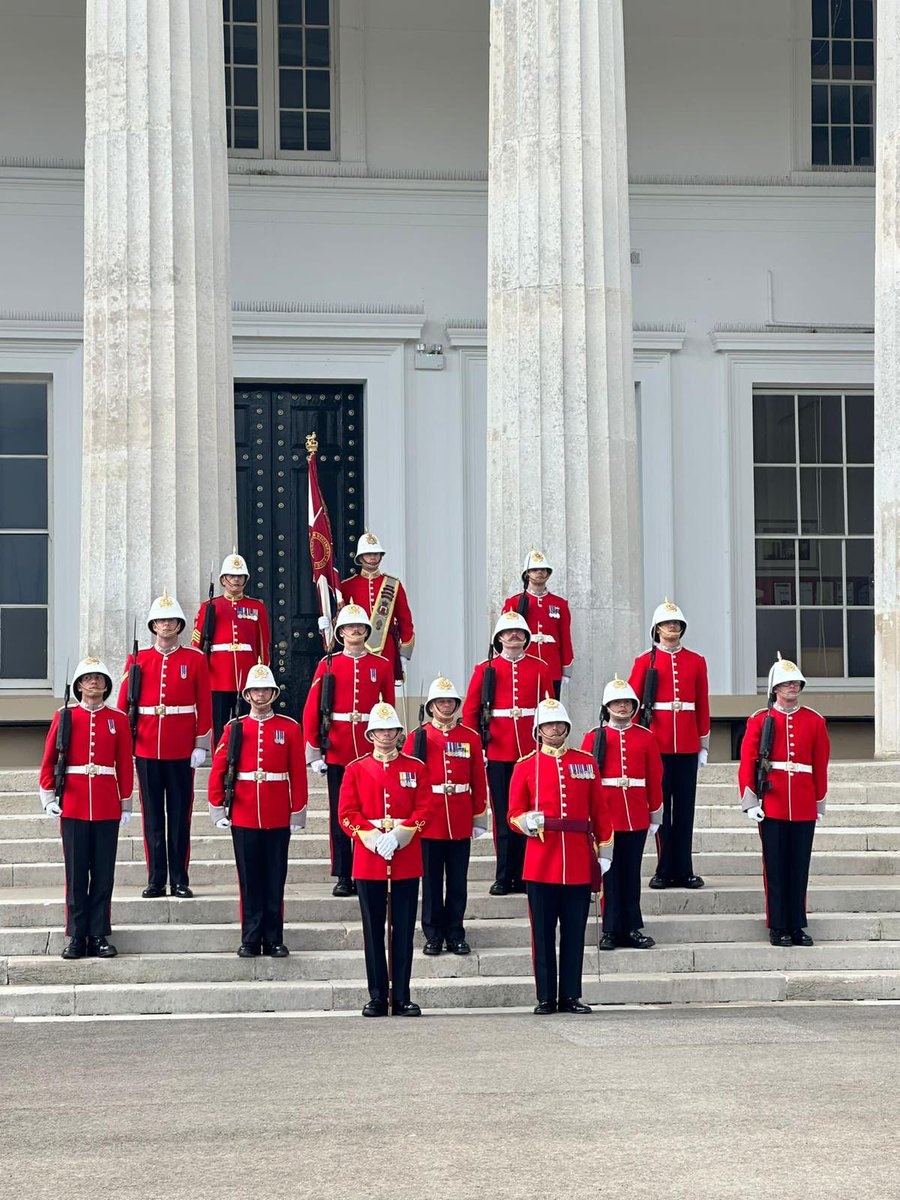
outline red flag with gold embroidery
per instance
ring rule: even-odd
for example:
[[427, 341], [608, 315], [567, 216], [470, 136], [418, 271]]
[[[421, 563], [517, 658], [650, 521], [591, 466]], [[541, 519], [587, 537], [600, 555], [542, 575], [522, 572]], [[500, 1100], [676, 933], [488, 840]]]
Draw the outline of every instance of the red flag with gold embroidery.
[[308, 510], [309, 544], [314, 586], [318, 596], [321, 616], [319, 626], [326, 651], [333, 642], [334, 638], [333, 620], [343, 600], [340, 590], [340, 577], [335, 565], [333, 541], [328, 511], [318, 483], [316, 454], [318, 449], [316, 434], [312, 433], [306, 437], [308, 468]]

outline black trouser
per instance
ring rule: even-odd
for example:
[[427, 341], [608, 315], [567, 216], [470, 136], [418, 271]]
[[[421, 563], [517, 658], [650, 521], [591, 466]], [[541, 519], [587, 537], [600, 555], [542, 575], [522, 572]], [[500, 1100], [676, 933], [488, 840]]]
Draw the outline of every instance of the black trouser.
[[120, 823], [118, 819], [92, 821], [62, 817], [60, 822], [65, 866], [67, 919], [66, 936], [99, 938], [108, 936], [111, 931], [110, 912], [115, 870], [117, 842]]
[[655, 873], [663, 880], [680, 883], [693, 875], [692, 844], [698, 764], [698, 753], [685, 754], [662, 754], [663, 772], [663, 821], [657, 836], [658, 865]]
[[557, 1000], [556, 927], [560, 928], [558, 999], [579, 999], [582, 991], [582, 973], [586, 925], [590, 907], [591, 891], [590, 884], [574, 885], [539, 883], [528, 881], [526, 887], [532, 931], [532, 949], [537, 998], [539, 1002]]
[[235, 691], [212, 691], [212, 752], [214, 753], [226, 724], [235, 716], [247, 715], [250, 711], [249, 704]]
[[767, 919], [769, 929], [792, 932], [803, 928], [807, 925], [806, 900], [810, 861], [816, 821], [790, 821], [766, 816], [759, 826], [762, 847]]
[[510, 829], [507, 818], [509, 801], [509, 789], [515, 762], [487, 760], [487, 771], [493, 814], [493, 832], [496, 857], [496, 880], [508, 887], [521, 881], [525, 855], [526, 837]]
[[552, 682], [553, 690], [555, 698], [558, 700], [560, 699], [561, 689], [561, 678], [559, 679], [554, 679]]
[[189, 882], [190, 837], [193, 802], [193, 773], [189, 759], [166, 760], [136, 757], [135, 762], [139, 781], [143, 820], [144, 839], [149, 885], [164, 888], [168, 877], [171, 886], [187, 886]]
[[241, 943], [257, 949], [261, 943], [271, 946], [284, 942], [284, 893], [288, 862], [288, 848], [291, 836], [289, 827], [261, 829], [232, 826], [232, 834], [240, 891]]
[[353, 851], [351, 839], [340, 826], [338, 811], [340, 793], [345, 767], [328, 763], [326, 776], [329, 801], [329, 835], [331, 866], [331, 875], [343, 879], [349, 879], [352, 874], [352, 865]]
[[[363, 927], [366, 969], [369, 994], [372, 1000], [388, 1002], [388, 973], [385, 946], [385, 933], [387, 902], [387, 881], [357, 879], [356, 883]], [[410, 982], [413, 952], [413, 939], [417, 912], [419, 879], [392, 880], [391, 898], [392, 934], [393, 999], [396, 1006], [410, 1002]]]
[[642, 859], [647, 834], [646, 830], [633, 831], [615, 831], [612, 864], [603, 878], [603, 932], [618, 935], [622, 935], [641, 928], [643, 923], [640, 905], [641, 880], [640, 876]]
[[[451, 945], [465, 940], [464, 917], [467, 900], [467, 875], [472, 840], [468, 838], [458, 840], [422, 838], [423, 867], [422, 927], [426, 940], [445, 940]], [[443, 886], [446, 874], [446, 892]]]

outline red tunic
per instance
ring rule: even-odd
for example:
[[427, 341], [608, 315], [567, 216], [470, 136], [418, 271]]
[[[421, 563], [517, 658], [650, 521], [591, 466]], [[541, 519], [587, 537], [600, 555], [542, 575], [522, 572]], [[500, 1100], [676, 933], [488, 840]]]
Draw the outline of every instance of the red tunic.
[[[119, 819], [124, 807], [130, 809], [134, 767], [131, 749], [131, 736], [127, 719], [123, 713], [105, 704], [92, 712], [80, 704], [71, 706], [71, 730], [67, 758], [67, 773], [62, 805], [65, 818], [96, 821]], [[41, 765], [39, 786], [42, 800], [48, 799], [54, 788], [53, 770], [58, 758], [56, 740], [59, 717], [58, 711], [54, 716], [47, 738]], [[80, 768], [92, 767], [105, 769], [103, 773], [90, 774]]]
[[[537, 702], [552, 694], [553, 678], [547, 665], [530, 654], [526, 654], [515, 662], [497, 654], [489, 661], [496, 669], [496, 682], [491, 721], [489, 725], [490, 738], [486, 751], [488, 761], [514, 762], [535, 748], [534, 721]], [[463, 707], [462, 722], [471, 728], [479, 728], [483, 674], [488, 664], [487, 659], [476, 666], [469, 684]]]
[[[301, 727], [296, 721], [279, 713], [262, 720], [249, 716], [242, 717], [243, 735], [231, 817], [234, 825], [245, 828], [268, 829], [288, 827], [291, 814], [300, 812], [307, 807], [307, 786]], [[219, 808], [224, 805], [224, 777], [227, 766], [228, 725], [226, 725], [212, 762], [208, 791], [209, 804]], [[241, 775], [254, 776], [261, 772], [287, 776], [282, 779], [241, 778]]]
[[[392, 615], [384, 645], [380, 651], [391, 664], [395, 679], [402, 679], [403, 673], [400, 658], [400, 649], [404, 652], [403, 657], [410, 658], [415, 640], [414, 627], [406, 594], [402, 584], [398, 579]], [[340, 586], [344, 603], [354, 603], [362, 607], [371, 618], [377, 605], [385, 575], [380, 570], [372, 575], [364, 570], [342, 581]]]
[[[658, 672], [657, 695], [651, 727], [661, 754], [697, 754], [710, 733], [709, 701], [706, 660], [700, 655], [684, 647], [672, 653], [657, 648], [654, 664]], [[648, 651], [635, 660], [628, 682], [638, 697], [642, 699], [645, 678], [652, 652]]]
[[[767, 777], [769, 785], [762, 802], [765, 816], [794, 821], [810, 821], [825, 810], [830, 745], [824, 718], [814, 710], [801, 706], [788, 715], [773, 706], [775, 733], [770, 760], [773, 766]], [[741, 746], [738, 786], [745, 808], [752, 807], [753, 801], [744, 794], [748, 791], [754, 793], [754, 771], [766, 710], [759, 710], [749, 718]]]
[[[206, 656], [191, 647], [177, 647], [165, 655], [154, 646], [138, 653], [138, 663], [141, 669], [141, 683], [135, 754], [140, 757], [168, 760], [189, 758], [196, 746], [208, 747], [211, 722], [211, 697]], [[134, 657], [129, 655], [124, 671], [117, 702], [119, 710], [126, 711], [128, 672]], [[189, 709], [185, 712], [160, 714], [153, 710], [159, 707]]]
[[[604, 800], [615, 831], [646, 830], [650, 823], [659, 824], [662, 819], [662, 760], [652, 732], [632, 723], [623, 732], [608, 724], [606, 731], [606, 747], [600, 774]], [[581, 749], [591, 754], [597, 727], [585, 733]], [[603, 780], [628, 780], [628, 784], [604, 784]], [[636, 785], [633, 780], [644, 781]]]
[[534, 882], [578, 885], [591, 884], [592, 856], [596, 845], [598, 857], [612, 858], [613, 831], [604, 801], [597, 765], [589, 754], [567, 748], [562, 755], [543, 750], [523, 758], [514, 768], [510, 788], [508, 822], [519, 833], [527, 832], [522, 818], [527, 811], [542, 811], [546, 817], [590, 821], [593, 837], [589, 833], [546, 830], [542, 841], [538, 836], [527, 836], [523, 879]]
[[419, 878], [422, 874], [422, 854], [419, 834], [428, 825], [433, 806], [427, 770], [421, 760], [400, 753], [392, 761], [382, 761], [369, 754], [350, 764], [343, 777], [339, 802], [339, 822], [353, 841], [353, 878], [368, 880], [386, 880], [388, 863], [374, 850], [375, 840], [381, 831], [380, 822], [391, 819], [401, 844], [391, 860], [391, 879]]
[[[263, 602], [249, 597], [233, 600], [226, 596], [216, 596], [211, 603], [215, 606], [216, 618], [212, 650], [209, 657], [210, 684], [212, 691], [239, 692], [243, 690], [249, 670], [260, 660], [268, 665], [270, 636], [268, 616]], [[201, 605], [195, 619], [191, 643], [196, 647], [200, 646], [204, 616], [209, 600]]]
[[[430, 839], [461, 840], [472, 836], [475, 819], [480, 818], [478, 824], [486, 828], [487, 794], [487, 779], [480, 737], [475, 731], [459, 723], [448, 729], [442, 729], [429, 722], [424, 725], [427, 740], [426, 759], [434, 806], [433, 818], [422, 835]], [[404, 754], [413, 755], [414, 731], [407, 738], [403, 748]]]
[[[335, 676], [333, 717], [329, 732], [329, 745], [324, 757], [329, 764], [346, 766], [354, 760], [371, 752], [371, 746], [364, 736], [371, 708], [381, 701], [394, 705], [395, 697], [394, 677], [390, 663], [385, 657], [367, 652], [357, 658], [342, 651], [332, 656], [330, 669]], [[314, 675], [303, 710], [302, 721], [306, 745], [306, 756], [308, 763], [321, 757], [319, 722], [320, 687], [322, 679], [329, 667], [327, 657], [321, 660]]]
[[[568, 604], [565, 599], [548, 591], [539, 597], [527, 591], [528, 607], [525, 619], [533, 635], [528, 652], [547, 664], [554, 680], [559, 680], [564, 674], [568, 675], [573, 662], [573, 650], [571, 638], [571, 618]], [[506, 600], [502, 610], [517, 609], [523, 593], [519, 593]]]

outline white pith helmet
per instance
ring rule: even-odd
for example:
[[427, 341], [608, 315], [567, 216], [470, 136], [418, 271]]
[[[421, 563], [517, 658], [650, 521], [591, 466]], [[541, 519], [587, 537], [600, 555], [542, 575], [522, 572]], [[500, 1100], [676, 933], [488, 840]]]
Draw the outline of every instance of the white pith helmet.
[[268, 665], [259, 662], [249, 669], [242, 693], [244, 700], [248, 699], [247, 694], [250, 688], [270, 688], [274, 689], [275, 694], [272, 698], [274, 702], [281, 690], [277, 684], [271, 669]]
[[528, 571], [534, 569], [544, 569], [548, 571], [548, 576], [553, 573], [553, 568], [551, 564], [546, 558], [536, 547], [532, 546], [525, 558], [522, 574], [522, 583], [528, 583]]
[[538, 730], [542, 724], [555, 722], [565, 722], [571, 732], [571, 721], [564, 705], [553, 697], [546, 697], [537, 707], [535, 718], [535, 726]]
[[248, 580], [251, 576], [244, 558], [237, 551], [236, 547], [233, 547], [232, 553], [224, 558], [223, 560], [219, 578], [226, 575], [245, 575]]
[[805, 678], [797, 665], [792, 661], [782, 657], [779, 650], [775, 662], [771, 667], [768, 676], [768, 693], [771, 695], [777, 685], [788, 682], [799, 682], [802, 690], [806, 684]]
[[364, 624], [371, 633], [372, 626], [370, 617], [363, 607], [354, 603], [348, 603], [339, 611], [334, 628], [335, 639], [339, 642], [343, 643], [343, 636], [339, 633], [343, 627], [350, 624]]
[[624, 700], [633, 701], [635, 714], [640, 706], [640, 702], [636, 694], [627, 681], [619, 678], [617, 674], [607, 683], [602, 696], [601, 719], [608, 716], [608, 705], [611, 701]]
[[527, 649], [532, 637], [531, 631], [523, 616], [513, 609], [508, 609], [500, 614], [497, 620], [492, 637], [492, 644], [497, 652], [501, 652], [502, 646], [499, 640], [499, 633], [517, 628], [526, 634], [525, 650]]
[[170, 619], [174, 618], [180, 621], [179, 633], [183, 631], [186, 625], [185, 615], [176, 599], [168, 594], [167, 588], [161, 596], [155, 599], [152, 604], [147, 619], [148, 630], [153, 634], [153, 622], [157, 620]]
[[451, 681], [439, 674], [430, 684], [425, 705], [425, 712], [430, 716], [432, 715], [431, 706], [432, 701], [439, 699], [452, 699], [457, 702], [455, 711], [459, 711], [462, 702], [462, 698]]
[[113, 686], [113, 679], [111, 673], [104, 663], [98, 657], [86, 656], [78, 664], [72, 678], [72, 690], [77, 698], [81, 699], [81, 689], [78, 682], [82, 676], [97, 673], [104, 675], [107, 681], [107, 685], [103, 699], [107, 699], [111, 694]]
[[680, 608], [666, 597], [663, 603], [657, 606], [653, 614], [650, 632], [651, 642], [658, 642], [657, 625], [662, 622], [671, 621], [679, 621], [682, 625], [682, 637], [685, 633], [687, 626], [686, 618]]
[[365, 736], [367, 740], [372, 741], [370, 734], [376, 730], [398, 729], [403, 735], [403, 724], [393, 706], [382, 700], [373, 707], [369, 715]]
[[359, 536], [356, 552], [354, 556], [354, 562], [359, 565], [362, 554], [368, 554], [375, 553], [384, 555], [385, 551], [376, 535], [367, 529]]

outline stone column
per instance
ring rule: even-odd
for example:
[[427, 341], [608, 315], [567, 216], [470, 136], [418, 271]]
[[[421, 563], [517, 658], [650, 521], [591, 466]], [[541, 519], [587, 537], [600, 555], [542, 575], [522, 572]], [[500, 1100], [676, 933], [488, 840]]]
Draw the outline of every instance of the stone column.
[[879, 6], [877, 51], [875, 345], [874, 501], [875, 505], [875, 750], [877, 759], [900, 759], [900, 532], [900, 78], [900, 6], [889, 4]]
[[121, 663], [135, 615], [141, 628], [149, 601], [166, 586], [177, 595], [190, 621], [206, 585], [209, 566], [231, 548], [236, 521], [230, 310], [228, 195], [221, 1], [209, 0], [88, 0], [86, 30], [84, 409], [82, 503], [81, 648], [104, 655], [113, 671]]
[[616, 671], [624, 675], [644, 643], [638, 457], [633, 376], [622, 0], [492, 0], [489, 208], [488, 407], [488, 576], [492, 617], [512, 582], [518, 582], [525, 551], [535, 542], [551, 560], [555, 569], [551, 584], [568, 597], [572, 610], [576, 660], [570, 704], [578, 731], [595, 721], [602, 685]]

